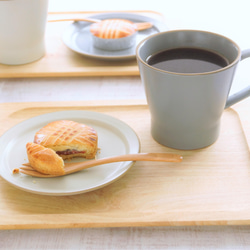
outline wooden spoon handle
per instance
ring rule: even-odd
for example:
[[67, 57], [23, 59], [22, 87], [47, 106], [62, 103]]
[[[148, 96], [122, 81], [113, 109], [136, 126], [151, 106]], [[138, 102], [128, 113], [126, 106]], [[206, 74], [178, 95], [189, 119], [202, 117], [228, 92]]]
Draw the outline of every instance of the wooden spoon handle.
[[82, 163], [73, 163], [65, 164], [65, 170], [66, 174], [72, 173], [77, 171], [93, 167], [94, 166], [110, 163], [116, 162], [129, 161], [151, 161], [172, 162], [181, 162], [183, 158], [179, 155], [177, 154], [163, 153], [141, 153], [137, 154], [130, 154], [111, 157], [93, 160], [86, 161]]
[[89, 18], [65, 18], [63, 19], [52, 19], [47, 21], [50, 22], [55, 22], [70, 21], [82, 21], [94, 23], [100, 22], [101, 20]]
[[[64, 19], [52, 19], [47, 21], [50, 22], [54, 22], [71, 21], [83, 21], [87, 22], [96, 23], [102, 21], [102, 20], [95, 19], [89, 18], [66, 18]], [[148, 29], [152, 27], [153, 25], [152, 23], [148, 22], [137, 22], [139, 23], [134, 23], [136, 27], [136, 28], [138, 31]]]

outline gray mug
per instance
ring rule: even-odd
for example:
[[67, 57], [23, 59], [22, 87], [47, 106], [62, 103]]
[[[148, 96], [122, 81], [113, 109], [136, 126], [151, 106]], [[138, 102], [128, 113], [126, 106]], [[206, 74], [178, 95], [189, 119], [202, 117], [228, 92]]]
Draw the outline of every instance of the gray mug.
[[[136, 49], [136, 55], [140, 73], [141, 79], [144, 85], [147, 101], [151, 116], [151, 133], [154, 139], [161, 144], [168, 147], [184, 150], [199, 149], [210, 145], [216, 141], [219, 135], [221, 117], [224, 109], [229, 107], [250, 95], [250, 86], [244, 89], [229, 97], [228, 97], [235, 72], [237, 66], [240, 61], [250, 56], [250, 49], [241, 51], [238, 45], [230, 39], [218, 34], [204, 31], [192, 30], [175, 30], [171, 31], [161, 32], [148, 37], [139, 43]], [[170, 49], [182, 47], [198, 48], [217, 52], [225, 57], [229, 61], [228, 65], [218, 70], [202, 73], [176, 73], [159, 69], [147, 63], [147, 58], [158, 52]]]

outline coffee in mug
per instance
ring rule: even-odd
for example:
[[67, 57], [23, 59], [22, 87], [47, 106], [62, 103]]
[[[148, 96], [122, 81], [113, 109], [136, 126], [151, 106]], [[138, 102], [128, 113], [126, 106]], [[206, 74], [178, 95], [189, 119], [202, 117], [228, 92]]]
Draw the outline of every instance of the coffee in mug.
[[229, 64], [228, 59], [219, 54], [212, 51], [197, 48], [193, 48], [177, 48], [165, 50], [154, 54], [149, 56], [146, 60], [147, 63], [152, 66], [163, 70], [178, 73], [202, 73], [217, 70], [226, 66]]

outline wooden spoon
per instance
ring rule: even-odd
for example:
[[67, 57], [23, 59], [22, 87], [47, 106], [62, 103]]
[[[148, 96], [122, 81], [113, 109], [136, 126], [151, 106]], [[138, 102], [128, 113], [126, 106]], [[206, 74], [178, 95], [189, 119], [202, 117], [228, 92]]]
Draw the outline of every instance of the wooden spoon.
[[[110, 157], [94, 160], [89, 160], [84, 162], [76, 163], [65, 163], [65, 174], [63, 175], [67, 175], [85, 169], [93, 167], [99, 165], [115, 162], [128, 161], [151, 161], [172, 162], [181, 162], [183, 157], [177, 154], [163, 153], [139, 153], [137, 154], [130, 154]], [[27, 164], [22, 164], [25, 166], [20, 168], [20, 172], [29, 175], [36, 177], [55, 177], [60, 175], [49, 175], [40, 173], [35, 170], [31, 167], [29, 163]]]
[[[82, 21], [96, 23], [103, 21], [103, 20], [94, 19], [90, 18], [67, 18], [63, 19], [55, 19], [48, 20], [48, 22], [52, 22], [69, 21]], [[136, 28], [138, 31], [148, 29], [152, 27], [154, 25], [150, 22], [137, 22], [139, 23], [134, 23], [135, 26], [136, 24]]]

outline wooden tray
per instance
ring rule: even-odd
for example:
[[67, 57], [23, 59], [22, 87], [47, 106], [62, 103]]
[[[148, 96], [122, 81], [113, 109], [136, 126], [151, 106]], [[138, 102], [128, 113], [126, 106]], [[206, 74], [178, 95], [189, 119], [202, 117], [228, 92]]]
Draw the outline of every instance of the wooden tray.
[[1, 121], [0, 134], [21, 121], [45, 113], [63, 110], [88, 110], [102, 112], [118, 118], [130, 125], [136, 132], [141, 140], [142, 152], [173, 152], [182, 154], [184, 158], [183, 163], [160, 163], [138, 162], [119, 180], [101, 189], [87, 193], [73, 196], [57, 197], [37, 195], [20, 190], [12, 186], [0, 177], [0, 229], [58, 228], [89, 227], [159, 226], [202, 225], [250, 225], [250, 157], [248, 143], [250, 132], [249, 102], [244, 101], [241, 105], [236, 106], [237, 112], [233, 109], [225, 110], [222, 119], [221, 133], [217, 142], [211, 146], [201, 150], [185, 151], [179, 151], [164, 147], [155, 142], [150, 135], [150, 119], [148, 107], [144, 102], [138, 101], [106, 101], [104, 102], [64, 102], [34, 103], [8, 103], [0, 104], [0, 113]]
[[[139, 72], [136, 59], [121, 61], [104, 61], [85, 57], [72, 51], [63, 43], [62, 36], [64, 28], [68, 26], [70, 22], [48, 22], [46, 30], [46, 55], [41, 59], [35, 62], [27, 64], [15, 66], [11, 66], [0, 64], [0, 78], [38, 77], [58, 77], [81, 76], [116, 76], [139, 75]], [[48, 18], [49, 20], [76, 17], [82, 17], [104, 12], [62, 12], [60, 13], [49, 13]], [[126, 11], [129, 12], [147, 16], [163, 22], [163, 16], [159, 13], [151, 11]], [[126, 12], [124, 11], [115, 11], [118, 12]]]

